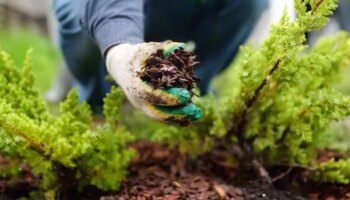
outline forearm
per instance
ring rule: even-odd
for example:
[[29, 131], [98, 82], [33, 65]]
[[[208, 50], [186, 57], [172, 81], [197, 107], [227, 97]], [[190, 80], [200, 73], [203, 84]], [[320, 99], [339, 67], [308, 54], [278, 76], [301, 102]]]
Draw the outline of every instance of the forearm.
[[144, 29], [143, 18], [143, 0], [81, 0], [83, 5], [82, 9], [81, 22], [84, 29], [93, 37], [102, 52], [105, 56], [107, 50], [112, 46], [122, 43], [131, 43], [131, 44], [143, 42]]

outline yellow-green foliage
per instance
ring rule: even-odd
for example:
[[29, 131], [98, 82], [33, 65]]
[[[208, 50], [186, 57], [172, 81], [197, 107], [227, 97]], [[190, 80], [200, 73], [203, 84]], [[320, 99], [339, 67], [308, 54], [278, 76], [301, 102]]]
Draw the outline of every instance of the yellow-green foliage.
[[349, 184], [350, 182], [350, 159], [342, 159], [338, 161], [336, 161], [332, 160], [324, 163], [321, 163], [318, 169], [314, 172], [313, 176], [318, 180], [325, 182], [337, 183], [344, 184]]
[[[162, 132], [157, 132], [156, 138], [169, 142], [183, 140], [188, 152], [195, 153], [204, 147], [212, 146], [214, 142], [213, 137], [217, 140], [226, 136], [224, 141], [233, 140], [229, 145], [238, 141], [247, 143], [254, 152], [256, 157], [266, 164], [274, 164], [287, 161], [291, 164], [305, 165], [317, 168], [314, 161], [320, 144], [325, 144], [332, 136], [328, 130], [331, 122], [335, 120], [341, 120], [350, 113], [350, 98], [341, 94], [333, 89], [333, 83], [337, 81], [340, 70], [349, 64], [350, 52], [350, 42], [348, 34], [343, 32], [320, 40], [315, 47], [311, 48], [306, 45], [306, 33], [324, 26], [328, 22], [328, 17], [336, 7], [336, 0], [295, 0], [295, 6], [297, 13], [297, 21], [291, 21], [286, 12], [278, 23], [273, 25], [269, 35], [258, 49], [248, 45], [241, 47], [240, 55], [234, 64], [235, 69], [229, 70], [225, 76], [225, 91], [219, 93], [218, 100], [208, 97], [198, 100], [205, 113], [204, 118], [194, 126], [187, 129], [181, 128], [163, 128]], [[327, 175], [321, 179], [322, 175], [313, 178], [335, 182], [347, 183], [350, 179], [345, 163], [346, 161], [340, 161], [321, 165], [318, 172]], [[311, 6], [310, 11], [306, 8]]]
[[[319, 165], [315, 160], [320, 148], [330, 148], [336, 145], [327, 145], [327, 141], [334, 141], [332, 132], [328, 130], [331, 122], [339, 120], [350, 114], [350, 98], [333, 89], [333, 84], [337, 81], [338, 75], [342, 68], [348, 65], [350, 60], [350, 39], [346, 32], [322, 39], [312, 48], [306, 45], [306, 33], [324, 26], [328, 20], [328, 17], [336, 7], [336, 0], [294, 0], [297, 13], [297, 21], [291, 21], [285, 12], [279, 23], [272, 26], [270, 34], [258, 49], [248, 45], [241, 48], [240, 55], [234, 64], [234, 68], [226, 72], [225, 89], [215, 96], [193, 99], [204, 111], [203, 119], [188, 127], [181, 127], [159, 124], [144, 123], [144, 127], [138, 127], [137, 131], [153, 132], [152, 139], [180, 146], [182, 150], [194, 155], [210, 150], [218, 141], [230, 147], [234, 144], [247, 152], [242, 146], [249, 146], [254, 155], [247, 155], [248, 158], [254, 157], [264, 164], [290, 163], [314, 169], [312, 177], [316, 180], [346, 184], [350, 183], [349, 160], [330, 161]], [[107, 123], [94, 129], [91, 126], [91, 112], [88, 105], [79, 103], [77, 94], [74, 90], [68, 95], [68, 99], [61, 105], [61, 115], [57, 118], [49, 114], [46, 105], [33, 86], [33, 78], [30, 72], [30, 58], [26, 59], [22, 74], [16, 70], [8, 55], [2, 51], [0, 62], [0, 96], [0, 128], [0, 152], [8, 156], [24, 158], [29, 162], [35, 173], [43, 176], [43, 185], [47, 188], [51, 189], [62, 184], [61, 167], [76, 180], [80, 187], [87, 185], [94, 185], [102, 189], [116, 189], [127, 172], [126, 167], [134, 152], [126, 148], [126, 143], [132, 140], [131, 136], [120, 123], [119, 109], [122, 101], [122, 92], [115, 88], [105, 99], [104, 112]]]
[[[240, 68], [241, 86], [240, 96], [231, 99], [230, 105], [237, 105], [233, 110], [233, 123], [230, 134], [234, 136], [240, 134], [247, 139], [254, 138], [252, 145], [253, 149], [267, 160], [274, 162], [287, 158], [291, 163], [306, 164], [311, 164], [316, 152], [316, 147], [320, 139], [324, 140], [331, 121], [341, 119], [349, 114], [350, 99], [332, 89], [332, 84], [340, 69], [349, 63], [350, 49], [350, 42], [346, 33], [340, 33], [332, 37], [320, 40], [314, 48], [310, 49], [306, 44], [305, 33], [324, 26], [328, 20], [327, 15], [331, 14], [336, 5], [334, 0], [314, 0], [306, 1], [296, 0], [295, 5], [298, 17], [294, 23], [285, 14], [277, 25], [273, 25], [269, 36], [263, 43], [259, 49], [255, 49], [249, 46], [243, 47], [241, 60], [236, 67]], [[311, 4], [311, 11], [306, 11], [307, 4]]]
[[43, 177], [42, 185], [46, 189], [55, 189], [63, 184], [64, 179], [70, 178], [73, 182], [65, 182], [63, 188], [75, 187], [80, 188], [87, 185], [93, 185], [104, 190], [117, 189], [121, 180], [125, 178], [128, 164], [135, 152], [125, 146], [134, 138], [118, 123], [119, 115], [119, 108], [123, 98], [121, 90], [113, 88], [111, 92], [105, 99], [105, 111], [107, 122], [93, 129], [90, 107], [85, 103], [80, 103], [76, 90], [72, 90], [69, 94], [66, 101], [60, 104], [60, 117], [55, 117], [50, 114], [44, 101], [40, 96], [38, 91], [33, 87], [34, 81], [31, 71], [30, 53], [27, 55], [22, 72], [18, 71], [11, 59], [5, 52], [1, 51], [0, 60], [0, 96], [0, 153], [6, 155], [25, 159], [30, 165], [34, 173]]

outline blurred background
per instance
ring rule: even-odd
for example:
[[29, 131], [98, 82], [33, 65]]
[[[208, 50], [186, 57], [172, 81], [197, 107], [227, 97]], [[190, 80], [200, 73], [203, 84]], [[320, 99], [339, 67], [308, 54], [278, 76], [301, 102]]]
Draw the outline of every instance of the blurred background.
[[[29, 49], [33, 49], [34, 72], [37, 80], [37, 84], [43, 94], [49, 102], [56, 103], [65, 98], [65, 95], [72, 84], [73, 79], [61, 58], [57, 42], [58, 34], [57, 27], [57, 23], [52, 6], [52, 0], [0, 0], [0, 47], [7, 52], [11, 54], [19, 68], [25, 54]], [[278, 0], [270, 0], [271, 9], [262, 16], [261, 22], [259, 22], [249, 41], [257, 46], [260, 42], [268, 33], [268, 28], [271, 23], [277, 21], [281, 15], [285, 6], [292, 10], [293, 5], [291, 0], [282, 1]], [[294, 12], [290, 12], [292, 18]]]
[[57, 34], [56, 27], [56, 20], [54, 18], [50, 0], [0, 0], [0, 47], [12, 56], [17, 66], [20, 67], [25, 54], [29, 49], [33, 49], [33, 69], [37, 81], [37, 85], [42, 93], [49, 90], [55, 77], [56, 72], [60, 62], [60, 56], [56, 43]]
[[[57, 23], [52, 6], [52, 0], [0, 0], [0, 47], [11, 55], [15, 61], [16, 65], [20, 68], [25, 54], [29, 49], [33, 49], [33, 61], [34, 65], [33, 69], [37, 82], [37, 86], [49, 102], [56, 103], [65, 98], [65, 94], [71, 87], [73, 79], [65, 66], [64, 61], [62, 60], [58, 46], [58, 36]], [[287, 7], [291, 18], [295, 20], [295, 14], [293, 10], [293, 0], [270, 0], [270, 8], [262, 15], [260, 20], [253, 31], [248, 42], [253, 43], [254, 46], [258, 46], [268, 33], [271, 24], [278, 21], [283, 12], [284, 8]], [[317, 32], [312, 33], [308, 35], [309, 43], [311, 46], [321, 36], [336, 33], [342, 27], [340, 22], [342, 16], [338, 14], [331, 18], [331, 21], [327, 27]], [[345, 79], [345, 83], [338, 87], [350, 94], [350, 80]], [[340, 8], [346, 7], [350, 0], [340, 0]], [[347, 9], [343, 9], [345, 13]]]

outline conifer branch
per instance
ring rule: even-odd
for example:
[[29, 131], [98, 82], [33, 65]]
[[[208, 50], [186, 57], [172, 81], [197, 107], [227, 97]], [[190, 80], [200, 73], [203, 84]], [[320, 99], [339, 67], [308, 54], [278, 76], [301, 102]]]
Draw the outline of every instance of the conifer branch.
[[253, 97], [249, 99], [247, 103], [247, 107], [246, 110], [249, 110], [256, 101], [260, 94], [260, 93], [265, 86], [266, 86], [268, 81], [268, 77], [270, 77], [278, 68], [281, 62], [281, 59], [278, 59], [277, 61], [271, 69], [268, 74], [260, 84], [255, 91]]
[[[40, 183], [43, 189], [54, 190], [59, 194], [56, 198], [63, 199], [71, 199], [66, 196], [78, 193], [78, 189], [87, 186], [95, 186], [102, 190], [116, 190], [127, 173], [128, 164], [136, 152], [125, 147], [134, 137], [122, 126], [113, 126], [107, 123], [94, 129], [90, 129], [92, 116], [91, 110], [87, 103], [80, 103], [76, 90], [72, 90], [67, 97], [66, 101], [62, 102], [60, 107], [61, 115], [57, 117], [50, 114], [43, 98], [35, 87], [34, 80], [31, 70], [30, 56], [27, 54], [22, 73], [16, 68], [10, 56], [0, 50], [0, 70], [0, 85], [0, 92], [2, 96], [0, 100], [0, 130], [0, 137], [9, 137], [9, 141], [13, 143], [13, 148], [6, 148], [6, 142], [0, 142], [0, 153], [17, 155], [27, 160], [33, 172], [42, 179]], [[123, 97], [122, 91], [112, 88], [112, 94], [106, 97], [106, 117], [115, 123], [119, 118], [119, 112]]]
[[25, 134], [15, 127], [7, 123], [2, 120], [0, 120], [0, 127], [2, 127], [6, 130], [23, 138], [28, 142], [29, 142], [32, 147], [36, 152], [45, 157], [48, 157], [45, 154], [45, 150], [43, 145], [40, 143], [36, 141], [32, 138], [31, 138], [26, 134]]
[[[291, 122], [288, 127], [285, 128], [280, 139], [277, 140], [276, 143], [279, 144], [284, 142], [287, 136], [291, 129], [292, 125], [297, 123], [301, 120], [304, 119], [305, 115], [309, 113], [312, 109], [313, 108], [317, 107], [321, 107], [328, 103], [326, 102], [328, 101], [322, 101], [310, 106], [308, 106], [301, 112], [297, 116], [294, 121]], [[343, 108], [344, 110], [348, 109], [348, 106], [350, 105], [336, 104], [339, 108]]]
[[278, 144], [282, 143], [286, 138], [291, 129], [291, 126], [298, 121], [304, 118], [305, 114], [307, 114], [309, 112], [310, 108], [308, 107], [304, 109], [298, 116], [295, 121], [291, 122], [288, 127], [285, 128], [283, 132], [281, 137], [275, 142]]
[[268, 77], [273, 75], [273, 74], [278, 68], [281, 62], [281, 59], [278, 59], [270, 70], [268, 74], [269, 75], [266, 75], [264, 79], [259, 85], [256, 89], [253, 96], [247, 101], [246, 106], [246, 107], [240, 116], [237, 121], [238, 126], [232, 128], [234, 129], [231, 130], [227, 132], [230, 133], [226, 135], [230, 136], [236, 133], [236, 134], [240, 135], [243, 134], [243, 131], [245, 127], [247, 114], [250, 109], [256, 102], [256, 101], [260, 95], [260, 93], [267, 84], [268, 80]]
[[281, 59], [278, 59], [275, 63], [273, 67], [270, 69], [268, 74], [256, 89], [253, 96], [247, 101], [246, 107], [238, 119], [237, 126], [228, 131], [227, 137], [229, 137], [235, 134], [237, 134], [238, 142], [241, 149], [245, 152], [247, 157], [252, 161], [254, 167], [258, 174], [263, 180], [271, 185], [272, 185], [272, 180], [267, 171], [261, 163], [255, 156], [254, 153], [251, 148], [251, 144], [245, 138], [243, 134], [244, 129], [245, 129], [247, 118], [247, 114], [250, 109], [256, 102], [256, 101], [260, 95], [261, 92], [267, 84], [268, 82], [268, 77], [273, 75], [274, 73], [278, 68], [281, 62]]
[[45, 154], [45, 150], [43, 145], [33, 139], [29, 137], [25, 134], [21, 132], [17, 129], [15, 128], [11, 130], [12, 132], [13, 133], [14, 133], [20, 136], [29, 142], [36, 152], [37, 152], [41, 155], [46, 158], [48, 158]]

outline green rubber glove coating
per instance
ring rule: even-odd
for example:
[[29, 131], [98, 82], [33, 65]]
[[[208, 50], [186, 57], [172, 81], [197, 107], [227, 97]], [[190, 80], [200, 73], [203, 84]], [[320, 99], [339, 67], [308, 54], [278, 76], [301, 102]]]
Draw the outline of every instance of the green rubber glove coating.
[[181, 48], [185, 48], [185, 43], [180, 43], [176, 45], [175, 45], [170, 48], [164, 50], [163, 52], [163, 56], [166, 57], [167, 57], [177, 49]]
[[165, 91], [167, 92], [167, 93], [174, 96], [178, 99], [180, 104], [183, 104], [189, 102], [191, 99], [191, 95], [189, 91], [185, 89], [181, 88], [172, 88]]
[[169, 115], [184, 115], [194, 121], [200, 119], [202, 116], [203, 115], [201, 110], [195, 104], [191, 103], [187, 104], [188, 105], [177, 107], [172, 107], [156, 106], [156, 108], [160, 111]]

